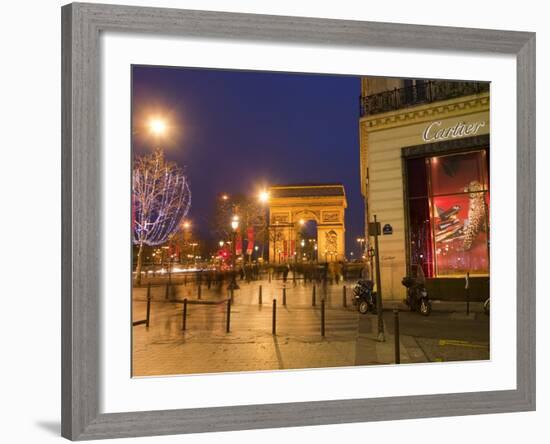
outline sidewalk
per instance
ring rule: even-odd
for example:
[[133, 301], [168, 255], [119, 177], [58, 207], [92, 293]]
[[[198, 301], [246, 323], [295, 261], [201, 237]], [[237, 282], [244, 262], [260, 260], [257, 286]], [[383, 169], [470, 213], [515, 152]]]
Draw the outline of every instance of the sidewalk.
[[[466, 301], [447, 301], [431, 299], [432, 307], [432, 311], [454, 313], [466, 313]], [[403, 300], [387, 300], [383, 299], [383, 306], [384, 310], [390, 310], [397, 309], [401, 311], [409, 311], [409, 308]], [[470, 302], [470, 306], [469, 309], [471, 313], [483, 313], [483, 302]]]
[[[151, 287], [151, 321], [149, 329], [143, 325], [133, 326], [133, 376], [144, 376], [207, 373], [395, 364], [392, 308], [401, 310], [400, 360], [402, 364], [449, 360], [487, 359], [488, 349], [484, 333], [488, 328], [488, 317], [482, 314], [483, 306], [478, 301], [470, 304], [470, 315], [466, 317], [466, 303], [433, 300], [433, 315], [426, 317], [411, 313], [402, 300], [384, 300], [385, 341], [378, 341], [376, 315], [360, 315], [351, 302], [352, 293], [351, 285], [317, 285], [315, 291], [312, 285], [262, 281], [248, 283], [239, 281], [240, 289], [235, 291], [230, 313], [230, 333], [226, 332], [228, 292], [226, 288], [203, 288], [200, 295], [196, 286], [190, 285], [173, 286], [167, 299], [166, 286]], [[133, 322], [145, 319], [147, 288], [138, 288], [133, 291]], [[326, 336], [321, 335], [321, 300], [325, 307]], [[188, 299], [186, 329], [182, 330], [183, 299]], [[273, 309], [276, 304], [276, 334], [272, 334]]]
[[[356, 350], [356, 360], [355, 365], [374, 365], [395, 364], [395, 336], [389, 333], [387, 328], [385, 328], [385, 341], [380, 341], [378, 338], [377, 318], [374, 316], [362, 317], [364, 320], [359, 327]], [[400, 335], [399, 341], [400, 347], [400, 364], [415, 363], [425, 363], [430, 361], [418, 344], [414, 337], [407, 335]]]

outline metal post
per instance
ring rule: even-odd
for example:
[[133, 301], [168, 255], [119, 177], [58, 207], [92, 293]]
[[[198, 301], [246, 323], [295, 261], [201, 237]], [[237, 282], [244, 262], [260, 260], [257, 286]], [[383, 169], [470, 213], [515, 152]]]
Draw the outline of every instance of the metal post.
[[226, 333], [229, 333], [230, 331], [230, 325], [231, 307], [231, 301], [228, 300], [226, 310], [227, 308], [226, 317]]
[[395, 362], [396, 364], [400, 364], [400, 342], [399, 321], [399, 310], [395, 309], [393, 310], [394, 316], [394, 336], [395, 342], [394, 346], [395, 356]]
[[343, 289], [343, 307], [347, 307], [347, 302], [346, 291], [346, 287], [344, 284]]
[[276, 299], [273, 299], [272, 316], [272, 334], [275, 335], [276, 335]]
[[186, 330], [186, 326], [187, 308], [187, 303], [188, 301], [186, 297], [183, 302], [183, 306], [182, 323], [182, 330], [184, 331]]
[[466, 312], [467, 316], [469, 316], [470, 310], [470, 297], [469, 278], [469, 272], [467, 272], [466, 279], [465, 289], [466, 293]]
[[165, 299], [168, 299], [169, 297], [170, 285], [168, 282], [165, 287]]
[[198, 286], [198, 299], [201, 299], [201, 295], [202, 291], [201, 287], [201, 283], [199, 281]]
[[150, 323], [150, 319], [151, 299], [151, 284], [149, 281], [147, 288], [147, 298], [146, 317], [146, 327], [148, 328]]
[[324, 337], [325, 335], [325, 301], [323, 298], [321, 301], [321, 336]]
[[259, 288], [258, 300], [259, 305], [262, 305], [262, 285], [260, 285]]
[[286, 306], [286, 288], [283, 288], [282, 291], [283, 306]]
[[316, 286], [314, 283], [312, 290], [312, 306], [316, 306]]
[[374, 215], [374, 222], [375, 228], [374, 232], [375, 250], [376, 279], [377, 295], [377, 299], [376, 303], [377, 307], [378, 329], [378, 341], [385, 341], [383, 318], [382, 293], [381, 285], [380, 266], [379, 254], [378, 231], [378, 224], [376, 215]]
[[234, 291], [232, 287], [230, 290], [230, 303], [233, 304], [234, 300]]

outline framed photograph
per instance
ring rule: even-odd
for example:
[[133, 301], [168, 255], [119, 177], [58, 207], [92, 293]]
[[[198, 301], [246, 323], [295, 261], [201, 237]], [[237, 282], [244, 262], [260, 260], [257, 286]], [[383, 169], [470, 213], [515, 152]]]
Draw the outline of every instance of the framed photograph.
[[62, 7], [63, 93], [62, 139], [63, 256], [62, 333], [62, 435], [77, 440], [535, 410], [535, 37], [532, 33], [76, 3]]

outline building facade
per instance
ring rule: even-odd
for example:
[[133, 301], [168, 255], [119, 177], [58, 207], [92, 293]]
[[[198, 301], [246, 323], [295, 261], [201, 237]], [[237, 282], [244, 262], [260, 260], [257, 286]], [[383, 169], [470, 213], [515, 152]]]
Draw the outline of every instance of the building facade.
[[386, 299], [403, 299], [406, 291], [400, 282], [404, 276], [422, 272], [426, 278], [426, 285], [432, 297], [440, 299], [465, 299], [465, 277], [469, 274], [469, 290], [471, 298], [480, 300], [488, 296], [490, 259], [489, 248], [489, 212], [490, 100], [489, 83], [414, 80], [364, 77], [362, 81], [360, 104], [360, 166], [361, 188], [365, 201], [366, 221], [372, 222], [375, 215], [384, 228], [379, 238], [379, 251], [382, 294]]

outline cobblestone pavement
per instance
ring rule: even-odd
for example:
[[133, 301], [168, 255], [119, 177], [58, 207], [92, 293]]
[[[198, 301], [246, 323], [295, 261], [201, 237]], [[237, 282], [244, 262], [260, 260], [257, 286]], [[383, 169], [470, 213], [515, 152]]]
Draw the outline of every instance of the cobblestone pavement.
[[[133, 327], [133, 375], [141, 376], [248, 371], [388, 364], [395, 363], [393, 330], [387, 325], [385, 342], [378, 342], [376, 332], [376, 317], [372, 315], [360, 315], [351, 305], [351, 286], [346, 284], [346, 306], [344, 306], [344, 285], [315, 285], [315, 306], [312, 305], [313, 285], [290, 281], [285, 284], [281, 281], [259, 281], [248, 284], [239, 282], [240, 289], [235, 291], [230, 316], [230, 332], [226, 333], [228, 291], [202, 288], [199, 301], [197, 286], [181, 285], [171, 290], [167, 300], [165, 286], [151, 288], [152, 297], [150, 326], [138, 325]], [[439, 341], [435, 336], [423, 341], [403, 330], [400, 337], [401, 363], [415, 363], [453, 359], [437, 354], [430, 340]], [[133, 302], [133, 321], [145, 319], [147, 288], [134, 289]], [[325, 299], [325, 337], [321, 336], [321, 299]], [[276, 335], [272, 335], [272, 315], [273, 299], [277, 300], [276, 317]], [[183, 298], [188, 298], [185, 332], [182, 329]], [[405, 319], [411, 318], [414, 325], [426, 321], [415, 314], [403, 313]], [[471, 359], [466, 347], [459, 346], [464, 359]], [[441, 323], [436, 322], [430, 331], [441, 329]], [[260, 284], [262, 288], [261, 305], [259, 299]]]

